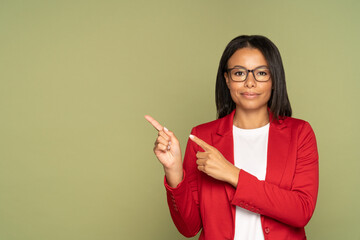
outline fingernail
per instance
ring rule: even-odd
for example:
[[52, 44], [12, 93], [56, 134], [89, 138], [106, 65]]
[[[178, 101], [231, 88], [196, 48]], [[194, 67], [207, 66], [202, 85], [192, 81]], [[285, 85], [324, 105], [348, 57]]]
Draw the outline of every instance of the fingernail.
[[164, 128], [164, 129], [167, 133], [169, 130], [165, 127]]
[[169, 141], [169, 147], [171, 145], [171, 141]]
[[192, 139], [194, 139], [194, 135], [189, 134], [191, 135], [188, 136]]
[[170, 145], [168, 145], [167, 149], [170, 150]]

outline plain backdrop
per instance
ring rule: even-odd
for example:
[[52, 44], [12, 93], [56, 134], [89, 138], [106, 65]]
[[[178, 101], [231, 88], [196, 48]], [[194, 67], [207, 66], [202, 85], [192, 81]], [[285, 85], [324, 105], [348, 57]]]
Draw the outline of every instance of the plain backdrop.
[[142, 117], [148, 113], [177, 134], [184, 150], [191, 127], [216, 119], [214, 94], [216, 73], [222, 51], [231, 39], [241, 34], [258, 34], [267, 36], [277, 45], [283, 57], [289, 94], [295, 117], [309, 121], [316, 132], [320, 157], [320, 189], [315, 213], [306, 228], [308, 239], [360, 239], [359, 217], [360, 179], [359, 129], [360, 77], [359, 71], [360, 35], [360, 2], [356, 0], [333, 1], [199, 0], [174, 1], [170, 0], [138, 1], [92, 0], [0, 0], [0, 240], [62, 240], [185, 239], [177, 232], [168, 212], [163, 184], [163, 171], [152, 151], [157, 132]]

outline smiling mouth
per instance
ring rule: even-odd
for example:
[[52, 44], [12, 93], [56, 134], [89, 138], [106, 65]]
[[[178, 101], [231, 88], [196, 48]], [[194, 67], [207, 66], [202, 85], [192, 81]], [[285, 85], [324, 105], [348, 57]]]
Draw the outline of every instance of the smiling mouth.
[[254, 98], [255, 98], [261, 94], [255, 93], [253, 93], [245, 92], [240, 94], [246, 98], [251, 98], [249, 99]]
[[254, 93], [244, 92], [245, 93], [241, 93], [241, 95], [248, 96], [255, 96], [260, 95], [258, 93]]

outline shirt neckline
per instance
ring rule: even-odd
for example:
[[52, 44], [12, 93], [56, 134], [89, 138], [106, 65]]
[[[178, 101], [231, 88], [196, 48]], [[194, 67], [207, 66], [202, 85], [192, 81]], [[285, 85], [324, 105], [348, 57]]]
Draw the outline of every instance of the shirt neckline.
[[234, 125], [233, 126], [233, 130], [235, 133], [242, 134], [259, 134], [267, 132], [269, 128], [270, 124], [271, 123], [267, 123], [267, 124], [261, 127], [252, 129], [245, 129], [239, 128]]

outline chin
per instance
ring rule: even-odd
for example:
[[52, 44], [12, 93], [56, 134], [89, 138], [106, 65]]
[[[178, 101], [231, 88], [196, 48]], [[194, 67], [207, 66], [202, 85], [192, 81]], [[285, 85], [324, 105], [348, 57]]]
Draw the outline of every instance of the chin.
[[237, 108], [239, 108], [246, 111], [253, 111], [260, 110], [258, 111], [265, 109], [267, 110], [267, 103], [265, 104], [258, 104], [254, 103], [254, 104], [249, 103], [243, 104], [245, 103], [236, 103]]

